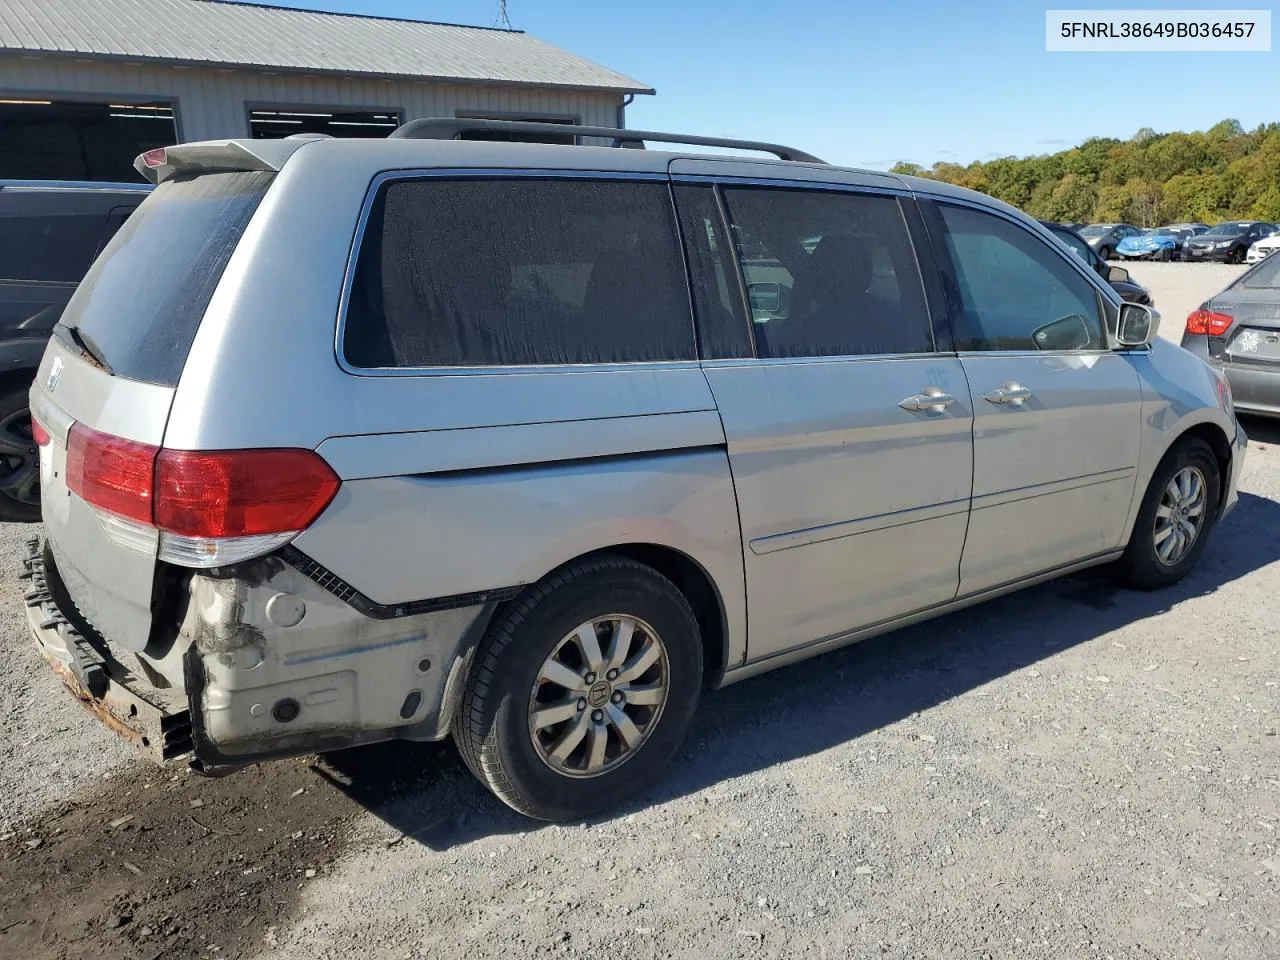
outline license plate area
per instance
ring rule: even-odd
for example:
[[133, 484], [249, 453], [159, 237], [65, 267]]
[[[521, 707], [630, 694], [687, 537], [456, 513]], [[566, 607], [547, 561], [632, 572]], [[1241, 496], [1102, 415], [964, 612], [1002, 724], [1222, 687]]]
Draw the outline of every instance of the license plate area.
[[1231, 362], [1244, 363], [1256, 362], [1269, 363], [1280, 363], [1280, 329], [1273, 329], [1250, 327], [1244, 327], [1234, 336], [1227, 349], [1226, 353]]

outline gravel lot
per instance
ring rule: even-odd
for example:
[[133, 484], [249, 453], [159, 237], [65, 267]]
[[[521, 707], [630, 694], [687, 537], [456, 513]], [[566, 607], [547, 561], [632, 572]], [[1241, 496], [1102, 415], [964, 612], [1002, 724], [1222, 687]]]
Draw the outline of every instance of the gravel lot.
[[1249, 268], [1244, 266], [1206, 263], [1165, 263], [1150, 261], [1116, 263], [1130, 271], [1133, 279], [1147, 288], [1152, 295], [1156, 308], [1161, 314], [1160, 335], [1174, 342], [1180, 342], [1187, 315]]
[[[1217, 531], [1197, 571], [1177, 588], [1149, 595], [1116, 590], [1099, 572], [1065, 579], [708, 695], [690, 743], [663, 784], [616, 817], [574, 827], [535, 826], [501, 807], [467, 776], [450, 745], [390, 746], [268, 766], [214, 781], [146, 766], [69, 700], [27, 645], [15, 578], [18, 548], [32, 528], [0, 527], [0, 956], [30, 958], [288, 957], [449, 958], [502, 956], [761, 957], [1280, 957], [1280, 672], [1275, 668], [1276, 597], [1280, 595], [1280, 425], [1255, 420], [1239, 508]], [[1151, 289], [1173, 340], [1186, 314], [1238, 270], [1204, 265], [1137, 264], [1133, 274]]]

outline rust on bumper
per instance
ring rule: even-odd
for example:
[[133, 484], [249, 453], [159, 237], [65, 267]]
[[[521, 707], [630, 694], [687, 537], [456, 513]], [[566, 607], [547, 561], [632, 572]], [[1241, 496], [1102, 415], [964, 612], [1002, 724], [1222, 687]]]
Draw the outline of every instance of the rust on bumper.
[[91, 642], [92, 627], [83, 621], [69, 601], [50, 554], [35, 540], [29, 542], [23, 577], [32, 583], [25, 597], [29, 627], [39, 652], [72, 695], [112, 730], [157, 762], [164, 762], [192, 752], [190, 715], [184, 695], [156, 688], [108, 654], [102, 641]]

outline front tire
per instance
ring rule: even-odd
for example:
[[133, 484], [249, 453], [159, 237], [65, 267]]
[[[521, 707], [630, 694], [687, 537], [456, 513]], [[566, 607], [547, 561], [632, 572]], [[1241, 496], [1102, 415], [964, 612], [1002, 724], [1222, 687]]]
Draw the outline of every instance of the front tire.
[[1099, 251], [1099, 256], [1104, 261], [1110, 261], [1114, 255], [1114, 251], [1109, 246], [1103, 246]]
[[653, 783], [681, 744], [696, 709], [702, 682], [702, 641], [694, 613], [676, 585], [651, 568], [622, 556], [602, 555], [565, 567], [527, 590], [494, 621], [478, 649], [453, 728], [454, 739], [467, 766], [502, 801], [526, 816], [549, 821], [577, 820], [613, 808]]
[[1222, 482], [1218, 462], [1209, 445], [1197, 437], [1188, 437], [1176, 443], [1157, 467], [1142, 503], [1127, 547], [1117, 566], [1121, 579], [1130, 586], [1147, 590], [1169, 586], [1181, 580], [1199, 560], [1216, 520]]
[[27, 384], [0, 396], [0, 522], [37, 522], [40, 518], [39, 464], [38, 452], [35, 442], [32, 438]]

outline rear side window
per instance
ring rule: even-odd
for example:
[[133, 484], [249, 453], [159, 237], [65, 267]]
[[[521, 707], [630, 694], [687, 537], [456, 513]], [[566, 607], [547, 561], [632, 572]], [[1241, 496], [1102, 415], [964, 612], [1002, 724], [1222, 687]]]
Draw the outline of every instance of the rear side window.
[[382, 188], [373, 203], [352, 280], [343, 344], [346, 361], [358, 368], [602, 363], [683, 360], [695, 357], [688, 288], [677, 239], [670, 196], [664, 182], [572, 181], [566, 179], [393, 180]]
[[64, 213], [39, 209], [40, 193], [30, 193], [0, 198], [0, 279], [51, 282], [77, 282], [83, 277], [97, 246], [105, 220], [104, 214]]
[[914, 354], [934, 351], [934, 343], [918, 267], [901, 208], [894, 197], [839, 192], [757, 188], [725, 188], [724, 193], [731, 219], [752, 317], [757, 355], [762, 358]]
[[72, 298], [60, 324], [75, 329], [113, 373], [122, 377], [175, 387], [202, 318], [225, 267], [274, 175], [263, 171], [207, 174], [163, 183], [129, 216], [97, 259]]

